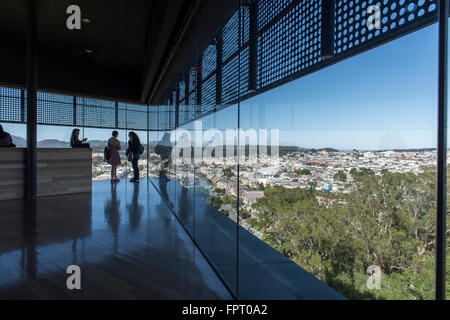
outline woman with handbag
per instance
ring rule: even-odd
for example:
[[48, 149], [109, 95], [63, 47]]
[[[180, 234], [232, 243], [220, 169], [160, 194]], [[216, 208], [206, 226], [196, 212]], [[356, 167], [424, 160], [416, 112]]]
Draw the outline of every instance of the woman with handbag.
[[114, 131], [112, 132], [112, 136], [108, 141], [108, 147], [109, 155], [108, 153], [109, 158], [108, 163], [112, 165], [111, 174], [111, 182], [120, 182], [120, 179], [118, 179], [116, 174], [117, 172], [117, 167], [120, 163], [120, 157], [119, 150], [121, 149], [120, 142], [117, 138], [118, 136], [118, 131]]
[[140, 155], [143, 153], [143, 149], [144, 149], [140, 142], [139, 138], [135, 132], [129, 132], [129, 139], [127, 152], [128, 161], [132, 162], [132, 166], [134, 171], [134, 175], [133, 179], [130, 180], [130, 182], [139, 183], [139, 173], [138, 160], [140, 159]]

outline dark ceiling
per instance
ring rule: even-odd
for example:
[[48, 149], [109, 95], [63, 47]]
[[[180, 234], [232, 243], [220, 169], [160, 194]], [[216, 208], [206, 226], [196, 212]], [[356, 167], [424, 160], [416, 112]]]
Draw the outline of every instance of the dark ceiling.
[[[167, 88], [180, 77], [186, 65], [195, 63], [195, 54], [205, 48], [214, 36], [232, 15], [236, 9], [236, 1], [232, 0], [55, 0], [36, 0], [37, 33], [38, 41], [38, 89], [56, 92], [139, 103], [157, 104], [161, 102]], [[27, 21], [31, 0], [1, 0], [0, 5], [0, 84], [9, 86], [26, 87], [26, 55]], [[66, 21], [69, 16], [66, 12], [67, 7], [74, 4], [80, 6], [82, 21], [81, 30], [69, 30], [66, 26]]]

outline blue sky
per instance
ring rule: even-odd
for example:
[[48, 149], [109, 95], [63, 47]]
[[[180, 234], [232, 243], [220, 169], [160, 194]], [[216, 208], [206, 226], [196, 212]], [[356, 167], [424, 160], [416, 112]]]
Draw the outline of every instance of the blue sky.
[[[241, 103], [241, 128], [271, 128], [280, 130], [280, 144], [314, 148], [331, 147], [343, 150], [355, 149], [364, 150], [373, 150], [397, 148], [412, 148], [435, 147], [436, 143], [437, 107], [437, 70], [438, 30], [436, 24], [431, 26], [292, 82], [247, 100]], [[235, 128], [237, 124], [237, 107], [231, 107], [212, 116], [216, 119], [205, 119], [205, 126], [217, 125], [221, 128]], [[53, 138], [69, 141], [71, 129], [46, 126], [38, 129], [38, 140]], [[91, 139], [108, 139], [111, 130], [85, 129], [84, 135]], [[24, 137], [26, 128], [5, 124], [4, 127], [12, 133]]]
[[375, 149], [436, 147], [437, 107], [438, 33], [437, 24], [429, 27], [337, 64], [325, 69], [248, 100], [241, 104], [241, 123], [243, 128], [254, 127], [280, 128], [280, 144], [307, 147], [332, 147], [340, 149]]

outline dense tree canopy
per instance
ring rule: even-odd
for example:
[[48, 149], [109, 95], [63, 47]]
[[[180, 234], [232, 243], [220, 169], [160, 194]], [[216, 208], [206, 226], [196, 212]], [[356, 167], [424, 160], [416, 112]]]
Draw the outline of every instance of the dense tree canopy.
[[[318, 191], [311, 189], [288, 189], [281, 187], [266, 188], [264, 196], [254, 204], [253, 217], [250, 221], [263, 233], [264, 240], [320, 279], [350, 298], [405, 299], [434, 299], [434, 259], [436, 206], [435, 201], [435, 170], [428, 168], [419, 174], [409, 173], [391, 173], [385, 170], [380, 176], [366, 170], [351, 173], [355, 180], [349, 193], [334, 193]], [[369, 290], [366, 285], [367, 276], [366, 269], [374, 264], [382, 270], [382, 286], [380, 290]], [[450, 290], [450, 282], [446, 288]]]

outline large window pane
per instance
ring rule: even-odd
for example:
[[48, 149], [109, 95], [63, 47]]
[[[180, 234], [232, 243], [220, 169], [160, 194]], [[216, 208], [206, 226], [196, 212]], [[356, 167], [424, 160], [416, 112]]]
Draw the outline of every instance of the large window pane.
[[[434, 25], [318, 72], [269, 91], [242, 103], [240, 112], [241, 128], [245, 130], [246, 160], [240, 162], [240, 199], [241, 226], [316, 277], [350, 299], [433, 299], [434, 295], [436, 195], [437, 41], [437, 27]], [[241, 295], [256, 294], [259, 281], [269, 281], [274, 274], [278, 279], [294, 273], [288, 263], [276, 260], [284, 257], [267, 255], [251, 266], [239, 265]], [[272, 290], [279, 296], [293, 297], [295, 292], [302, 292], [302, 281], [292, 280], [291, 287], [293, 292]], [[269, 157], [262, 155], [251, 157], [252, 145], [258, 144], [260, 152], [267, 141]], [[249, 253], [244, 251], [244, 236], [240, 236], [241, 257]], [[251, 140], [252, 134], [260, 139], [256, 142]], [[252, 252], [265, 249], [260, 246]]]

